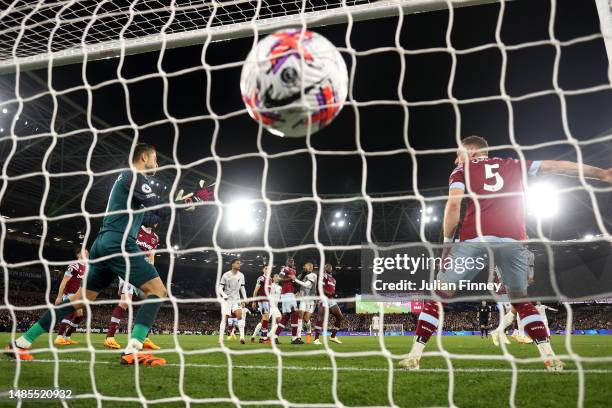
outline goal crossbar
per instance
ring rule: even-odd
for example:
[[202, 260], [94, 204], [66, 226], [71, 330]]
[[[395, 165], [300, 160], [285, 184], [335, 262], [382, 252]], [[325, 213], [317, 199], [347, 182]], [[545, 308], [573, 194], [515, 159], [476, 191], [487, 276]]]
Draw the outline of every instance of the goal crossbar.
[[[167, 33], [163, 32], [164, 22], [159, 22], [156, 33], [134, 38], [127, 38], [83, 44], [75, 41], [63, 49], [52, 52], [41, 52], [24, 56], [16, 56], [14, 50], [5, 50], [4, 55], [0, 54], [0, 74], [7, 74], [17, 70], [26, 71], [47, 67], [51, 59], [53, 67], [86, 61], [91, 61], [128, 55], [157, 51], [163, 47], [167, 49], [202, 44], [208, 39], [212, 41], [222, 41], [253, 36], [256, 31], [260, 36], [287, 27], [304, 25], [313, 27], [345, 23], [350, 17], [354, 22], [395, 16], [400, 13], [408, 14], [446, 9], [451, 5], [456, 8], [497, 2], [497, 0], [391, 0], [378, 1], [371, 0], [363, 4], [348, 5], [346, 0], [321, 10], [308, 11], [303, 13], [285, 14], [263, 18], [251, 18], [245, 21], [224, 25], [208, 25], [200, 29]], [[0, 18], [0, 35], [12, 30], [3, 26]], [[96, 16], [81, 17], [84, 23]], [[26, 27], [13, 27], [12, 31], [25, 29]], [[130, 14], [130, 10], [124, 10], [123, 15], [125, 17]], [[210, 12], [211, 4], [202, 5]], [[231, 3], [244, 3], [243, 0]], [[30, 14], [36, 14], [33, 9]]]

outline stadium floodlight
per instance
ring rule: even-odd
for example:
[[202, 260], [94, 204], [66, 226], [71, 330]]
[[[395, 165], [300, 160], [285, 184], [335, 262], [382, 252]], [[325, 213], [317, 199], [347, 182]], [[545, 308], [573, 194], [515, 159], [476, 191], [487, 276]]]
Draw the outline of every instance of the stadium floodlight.
[[538, 218], [539, 219], [544, 219], [551, 218], [557, 214], [559, 210], [559, 198], [557, 192], [557, 188], [551, 184], [547, 183], [538, 183], [528, 187], [526, 194], [526, 198], [529, 214]]
[[336, 226], [336, 222], [335, 221], [331, 223], [332, 226]]
[[8, 113], [8, 109], [7, 108], [3, 108], [2, 111], [3, 115], [4, 114]]
[[346, 221], [342, 220], [338, 222], [338, 227], [342, 228], [343, 227], [345, 226], [345, 222]]
[[230, 231], [236, 231], [240, 229], [249, 234], [253, 233], [257, 229], [257, 225], [253, 216], [255, 209], [249, 201], [245, 199], [239, 199], [228, 205], [225, 213], [227, 229]]
[[173, 248], [174, 250], [178, 250], [179, 248], [179, 246], [178, 245], [174, 245]]
[[585, 240], [592, 240], [594, 237], [594, 235], [592, 234], [585, 234], [584, 237]]
[[338, 212], [335, 213], [335, 218], [340, 218], [341, 214], [342, 213], [338, 211]]
[[432, 214], [434, 209], [433, 207], [429, 206], [427, 207], [426, 208], [426, 213], [428, 214]]

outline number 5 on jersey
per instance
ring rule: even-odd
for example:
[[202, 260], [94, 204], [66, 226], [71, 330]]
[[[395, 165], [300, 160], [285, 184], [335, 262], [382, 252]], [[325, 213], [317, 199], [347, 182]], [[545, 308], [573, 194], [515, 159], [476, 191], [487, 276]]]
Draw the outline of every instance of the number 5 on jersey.
[[485, 183], [483, 187], [486, 191], [492, 192], [496, 192], [503, 188], [504, 184], [504, 180], [498, 171], [500, 165], [497, 163], [493, 164], [485, 164], [485, 178], [488, 180], [494, 177], [494, 184]]

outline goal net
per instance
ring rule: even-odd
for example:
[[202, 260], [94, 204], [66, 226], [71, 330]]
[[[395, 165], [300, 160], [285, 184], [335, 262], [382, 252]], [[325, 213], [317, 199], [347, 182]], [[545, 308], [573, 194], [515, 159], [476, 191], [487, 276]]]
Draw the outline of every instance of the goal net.
[[[549, 401], [563, 394], [560, 404], [589, 406], [591, 390], [608, 390], [612, 361], [603, 334], [611, 334], [612, 285], [609, 280], [612, 208], [610, 185], [589, 178], [582, 169], [574, 180], [525, 181], [526, 218], [535, 271], [528, 301], [539, 301], [557, 310], [545, 310], [558, 358], [566, 363], [567, 381], [550, 385], [535, 347], [518, 349], [504, 343], [494, 352], [483, 350], [476, 308], [484, 301], [489, 305], [506, 301], [488, 287], [465, 291], [441, 304], [437, 328], [424, 352], [419, 373], [402, 371], [397, 364], [407, 357], [423, 300], [443, 301], [429, 288], [417, 288], [391, 305], [394, 323], [383, 325], [384, 337], [369, 338], [378, 332], [356, 310], [373, 276], [373, 257], [393, 252], [437, 256], [443, 252], [441, 232], [450, 175], [462, 137], [476, 134], [488, 138], [490, 155], [520, 159], [524, 170], [528, 160], [558, 160], [611, 168], [612, 128], [609, 112], [612, 105], [612, 19], [608, 2], [455, 0], [317, 0], [137, 1], [5, 1], [0, 14], [0, 258], [3, 298], [0, 308], [0, 339], [5, 343], [13, 342], [59, 300], [58, 291], [77, 248], [90, 249], [99, 232], [113, 183], [122, 171], [130, 170], [129, 157], [139, 142], [155, 145], [159, 166], [147, 193], [159, 196], [171, 216], [154, 224], [160, 243], [150, 254], [168, 292], [149, 334], [168, 364], [164, 367], [115, 367], [131, 332], [138, 309], [151, 301], [134, 298], [121, 301], [116, 281], [86, 305], [82, 323], [68, 322], [79, 344], [61, 345], [55, 340], [60, 320], [32, 346], [33, 361], [2, 362], [0, 398], [23, 402], [34, 394], [14, 394], [16, 390], [70, 390], [61, 403], [140, 406], [209, 404], [221, 406], [455, 406], [471, 404], [466, 384], [487, 373], [476, 392], [493, 394], [491, 405], [533, 406], [522, 381], [532, 381]], [[275, 137], [250, 118], [240, 96], [240, 71], [249, 52], [264, 36], [284, 28], [310, 29], [328, 38], [339, 50], [349, 69], [349, 91], [342, 112], [326, 129], [295, 139]], [[300, 300], [314, 304], [312, 316], [287, 323], [283, 335], [300, 326], [313, 343], [291, 345], [293, 336], [279, 336], [279, 344], [251, 344], [250, 336], [261, 318], [252, 294], [262, 266], [277, 272], [292, 257], [300, 269], [311, 260], [318, 278], [316, 292]], [[247, 296], [243, 320], [227, 321], [218, 285], [234, 259], [240, 259]], [[168, 197], [196, 189], [201, 179], [215, 197], [188, 210]], [[246, 345], [227, 337], [229, 325], [246, 327]], [[337, 282], [334, 297], [324, 294], [326, 263]], [[111, 322], [121, 349], [105, 348]], [[493, 284], [495, 272], [486, 268], [479, 283]], [[492, 308], [490, 326], [498, 327], [504, 316]], [[132, 220], [143, 208], [121, 211]], [[124, 302], [127, 306], [124, 317], [114, 314]], [[122, 245], [121, 258], [135, 258]], [[432, 279], [435, 267], [421, 268]]]

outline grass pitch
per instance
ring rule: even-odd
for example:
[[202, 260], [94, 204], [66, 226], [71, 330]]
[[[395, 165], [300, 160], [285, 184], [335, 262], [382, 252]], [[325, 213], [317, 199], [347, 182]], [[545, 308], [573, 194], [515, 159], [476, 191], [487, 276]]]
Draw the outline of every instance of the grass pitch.
[[[382, 354], [378, 337], [342, 337], [344, 345], [328, 344], [334, 353], [326, 353], [324, 346], [306, 345], [290, 345], [287, 337], [281, 338], [282, 358], [273, 352], [270, 345], [250, 344], [242, 345], [237, 341], [226, 341], [228, 353], [224, 353], [213, 336], [178, 336], [176, 345], [174, 336], [153, 336], [154, 341], [165, 349], [155, 354], [169, 360], [166, 367], [138, 367], [138, 380], [135, 367], [118, 365], [119, 352], [102, 349], [103, 335], [91, 335], [91, 346], [95, 354], [88, 352], [86, 335], [78, 334], [72, 337], [81, 344], [59, 349], [57, 365], [52, 352], [44, 351], [34, 353], [36, 362], [24, 362], [19, 365], [19, 389], [48, 389], [53, 387], [55, 374], [60, 388], [72, 390], [75, 398], [66, 401], [67, 407], [96, 407], [96, 394], [102, 397], [102, 407], [140, 407], [138, 388], [144, 398], [156, 401], [155, 407], [186, 407], [182, 398], [192, 399], [191, 407], [206, 403], [214, 407], [237, 406], [244, 400], [255, 406], [279, 405], [279, 397], [289, 404], [311, 405], [340, 403], [349, 406], [388, 406], [392, 404], [403, 407], [450, 406], [448, 360], [441, 356], [424, 357], [419, 372], [401, 370], [398, 366], [399, 358], [409, 350], [411, 339], [406, 337], [388, 337], [384, 339], [385, 348], [394, 356], [391, 361]], [[493, 359], [502, 355], [501, 349], [493, 346], [490, 340], [477, 337], [442, 337], [443, 349], [452, 354], [452, 403], [461, 407], [500, 407], [510, 405], [513, 368], [509, 361]], [[566, 371], [558, 374], [546, 372], [542, 363], [516, 361], [516, 407], [576, 407], [579, 396], [579, 370], [574, 362], [567, 360]], [[594, 359], [583, 363], [584, 407], [609, 407], [612, 400], [612, 361], [601, 361], [612, 356], [612, 336], [573, 336], [570, 343], [573, 353]], [[18, 367], [14, 361], [0, 359], [0, 384], [4, 391], [13, 386]], [[538, 355], [536, 346], [511, 344], [507, 351], [517, 359], [536, 359]], [[553, 336], [553, 346], [558, 354], [568, 354], [564, 336]], [[426, 348], [426, 352], [440, 352], [433, 337]], [[0, 403], [0, 407], [17, 406], [17, 401], [4, 398]], [[35, 348], [49, 348], [46, 336], [35, 343]], [[44, 407], [61, 406], [60, 401], [45, 401]], [[40, 405], [42, 401], [24, 402], [23, 407]], [[9, 334], [3, 333], [0, 339], [5, 344], [9, 339]], [[178, 346], [184, 350], [183, 357], [173, 349]], [[117, 339], [123, 345], [127, 339], [120, 335]], [[334, 374], [338, 385], [333, 392]]]

